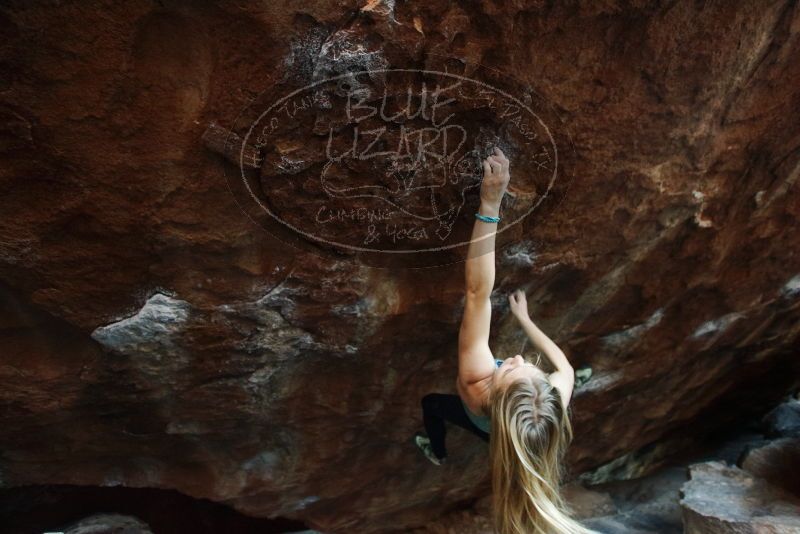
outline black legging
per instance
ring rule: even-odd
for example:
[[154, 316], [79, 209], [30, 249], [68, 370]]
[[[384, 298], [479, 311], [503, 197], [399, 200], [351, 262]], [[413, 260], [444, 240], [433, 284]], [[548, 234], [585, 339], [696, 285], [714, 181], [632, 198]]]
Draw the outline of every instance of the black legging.
[[422, 398], [423, 418], [425, 428], [435, 455], [440, 459], [446, 456], [445, 438], [446, 432], [445, 421], [449, 421], [473, 433], [488, 443], [490, 434], [479, 428], [469, 419], [459, 395], [436, 393], [429, 393]]

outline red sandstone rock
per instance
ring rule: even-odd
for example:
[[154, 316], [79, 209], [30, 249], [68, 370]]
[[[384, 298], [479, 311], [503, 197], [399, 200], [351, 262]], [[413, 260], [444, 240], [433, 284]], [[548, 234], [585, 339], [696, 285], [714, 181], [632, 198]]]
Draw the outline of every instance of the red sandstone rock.
[[779, 487], [800, 497], [800, 438], [783, 438], [774, 441], [764, 446], [748, 450], [741, 463], [740, 467], [745, 470], [768, 481], [773, 485]]
[[737, 467], [729, 467], [722, 462], [712, 461], [690, 466], [690, 480], [682, 486], [680, 503], [682, 507], [684, 530], [687, 534], [699, 534], [727, 532], [753, 532], [771, 534], [787, 534], [800, 532], [800, 499]]
[[[244, 139], [260, 105], [347, 69], [434, 68], [489, 83], [536, 107], [559, 149], [557, 180], [548, 182], [541, 166], [552, 162], [554, 153], [523, 146], [522, 135], [477, 98], [457, 108], [470, 137], [463, 154], [504, 142], [512, 155], [512, 191], [503, 210], [537, 207], [499, 237], [491, 346], [496, 355], [517, 353], [525, 340], [504, 306], [508, 291], [525, 289], [534, 319], [564, 349], [575, 366], [591, 364], [594, 376], [573, 396], [574, 443], [568, 456], [572, 473], [580, 473], [658, 440], [697, 436], [770, 406], [796, 381], [800, 276], [797, 179], [800, 174], [800, 10], [795, 2], [629, 3], [397, 3], [389, 1], [309, 4], [249, 2], [176, 6], [166, 3], [59, 4], [7, 3], [0, 9], [0, 152], [3, 162], [0, 183], [0, 409], [0, 479], [4, 485], [63, 483], [162, 487], [228, 504], [249, 515], [296, 517], [325, 532], [366, 532], [417, 527], [452, 503], [488, 492], [486, 446], [455, 428], [450, 435], [451, 465], [434, 470], [409, 441], [422, 424], [419, 400], [427, 391], [453, 391], [463, 292], [463, 248], [405, 256], [348, 249], [288, 230], [230, 193], [229, 184], [246, 184], [291, 223], [313, 222], [325, 191], [319, 180], [321, 140], [333, 124], [344, 128], [340, 108], [320, 108], [263, 148], [266, 164], [239, 179], [234, 154], [203, 136], [213, 124]], [[424, 197], [411, 190], [400, 206], [423, 218], [442, 205], [423, 241], [430, 248], [440, 231], [452, 245], [469, 229], [477, 196], [469, 157], [446, 168], [461, 189], [441, 188]], [[372, 167], [368, 160], [353, 160], [338, 168], [350, 185], [408, 183], [421, 169]], [[332, 235], [349, 245], [365, 237], [357, 212], [343, 215]], [[385, 234], [391, 251], [414, 243], [401, 227]], [[374, 209], [364, 198], [343, 206]], [[363, 82], [377, 88], [384, 80], [375, 74]]]

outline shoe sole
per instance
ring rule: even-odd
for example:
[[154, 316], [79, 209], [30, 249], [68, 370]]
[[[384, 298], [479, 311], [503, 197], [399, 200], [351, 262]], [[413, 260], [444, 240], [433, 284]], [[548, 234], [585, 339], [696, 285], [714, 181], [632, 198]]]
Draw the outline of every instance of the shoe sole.
[[575, 382], [574, 386], [576, 389], [581, 387], [585, 384], [591, 379], [593, 372], [591, 366], [585, 365], [575, 371]]
[[435, 461], [427, 455], [422, 445], [419, 440], [422, 439], [429, 439], [419, 433], [414, 435], [413, 441], [417, 447], [429, 461], [435, 465], [440, 466], [445, 462], [439, 459], [436, 459], [439, 461]]

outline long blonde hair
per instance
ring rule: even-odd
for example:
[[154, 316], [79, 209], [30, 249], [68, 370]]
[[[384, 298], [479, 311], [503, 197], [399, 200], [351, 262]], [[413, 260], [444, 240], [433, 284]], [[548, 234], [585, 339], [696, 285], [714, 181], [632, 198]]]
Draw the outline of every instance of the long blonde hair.
[[565, 473], [562, 461], [573, 436], [568, 410], [564, 409], [559, 390], [544, 378], [520, 379], [504, 388], [492, 387], [485, 399], [484, 412], [491, 415], [490, 457], [493, 499], [492, 506], [494, 530], [499, 534], [597, 534], [595, 530], [588, 529], [571, 517], [573, 510], [560, 494], [561, 483]]

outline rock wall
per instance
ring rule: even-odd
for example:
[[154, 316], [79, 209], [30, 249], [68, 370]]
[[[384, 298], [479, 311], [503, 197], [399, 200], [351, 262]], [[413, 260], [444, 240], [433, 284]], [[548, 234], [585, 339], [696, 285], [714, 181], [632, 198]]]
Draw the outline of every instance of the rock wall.
[[[659, 441], [675, 442], [723, 427], [770, 406], [798, 381], [800, 161], [800, 8], [794, 0], [755, 2], [469, 2], [225, 2], [196, 4], [165, 2], [5, 2], [0, 9], [0, 215], [0, 406], [0, 483], [4, 486], [59, 483], [168, 488], [231, 505], [253, 516], [297, 518], [324, 532], [367, 532], [415, 527], [452, 505], [488, 492], [486, 446], [455, 428], [448, 437], [453, 463], [437, 470], [412, 446], [411, 435], [421, 427], [420, 398], [429, 391], [455, 392], [456, 342], [463, 305], [463, 260], [477, 196], [476, 156], [497, 143], [512, 157], [512, 183], [498, 240], [491, 347], [497, 357], [533, 353], [507, 310], [506, 295], [519, 287], [527, 292], [532, 317], [565, 351], [575, 366], [592, 365], [592, 379], [573, 394], [575, 440], [568, 457], [572, 474], [590, 471]], [[364, 130], [379, 118], [388, 124], [384, 149], [413, 131], [432, 144], [426, 160], [392, 157], [331, 158], [327, 148], [344, 155], [353, 126], [342, 120], [344, 110], [377, 108], [381, 87], [402, 103], [403, 87], [432, 73], [463, 82], [453, 113], [464, 143], [452, 152], [433, 116], [366, 118]], [[309, 85], [318, 89], [269, 131], [271, 106]], [[375, 219], [373, 239], [362, 214], [389, 206], [395, 219]], [[337, 215], [332, 225], [320, 222], [323, 208]], [[372, 199], [352, 193], [367, 186]]]

